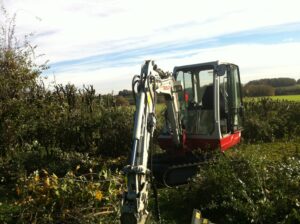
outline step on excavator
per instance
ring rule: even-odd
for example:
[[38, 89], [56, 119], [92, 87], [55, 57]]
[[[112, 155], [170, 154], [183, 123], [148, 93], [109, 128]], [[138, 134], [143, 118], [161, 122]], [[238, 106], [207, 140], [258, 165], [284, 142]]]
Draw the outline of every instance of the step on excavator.
[[[154, 181], [160, 186], [170, 187], [184, 184], [196, 173], [198, 168], [209, 160], [213, 151], [219, 150], [224, 151], [239, 143], [241, 138], [243, 114], [243, 106], [239, 68], [236, 64], [224, 63], [218, 61], [174, 67], [173, 73], [165, 72], [157, 66], [153, 60], [147, 60], [142, 66], [140, 75], [134, 76], [132, 82], [133, 95], [136, 105], [132, 148], [130, 162], [124, 169], [127, 180], [127, 189], [123, 196], [121, 211], [121, 224], [145, 224], [149, 213], [147, 210], [149, 197], [150, 186]], [[158, 139], [158, 143], [163, 152], [156, 155], [152, 153], [152, 140], [157, 121], [155, 112], [158, 93], [164, 95], [166, 104], [165, 119], [163, 130]]]

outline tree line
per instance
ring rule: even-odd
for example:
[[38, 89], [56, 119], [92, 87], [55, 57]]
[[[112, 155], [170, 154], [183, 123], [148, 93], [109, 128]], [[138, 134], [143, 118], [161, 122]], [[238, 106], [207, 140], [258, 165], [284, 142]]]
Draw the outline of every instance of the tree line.
[[249, 82], [243, 86], [243, 90], [244, 96], [254, 97], [263, 96], [285, 95], [293, 95], [300, 94], [300, 80], [299, 78], [296, 82], [296, 79], [288, 78], [269, 78], [271, 79], [266, 79], [254, 80]]

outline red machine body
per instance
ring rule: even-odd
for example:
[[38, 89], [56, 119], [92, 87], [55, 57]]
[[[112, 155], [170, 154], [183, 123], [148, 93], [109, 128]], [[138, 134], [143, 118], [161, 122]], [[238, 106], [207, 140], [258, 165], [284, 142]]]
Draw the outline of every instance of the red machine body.
[[[190, 151], [194, 149], [203, 149], [212, 150], [219, 149], [223, 152], [239, 143], [241, 139], [241, 131], [236, 131], [235, 133], [227, 135], [220, 139], [209, 139], [193, 137], [186, 137], [185, 143], [185, 147], [181, 149], [183, 152]], [[165, 135], [165, 136], [161, 135], [158, 139], [159, 146], [164, 150], [165, 150], [170, 153], [174, 153], [176, 147], [172, 139], [172, 136], [168, 135], [170, 136]]]
[[[243, 109], [243, 105], [241, 91], [240, 75], [238, 66], [230, 63], [221, 63], [218, 61], [213, 62], [175, 67], [173, 74], [176, 80], [182, 82], [183, 91], [177, 95], [180, 103], [180, 117], [183, 128], [182, 144], [181, 149], [175, 146], [172, 140], [172, 132], [168, 127], [167, 121], [163, 133], [159, 136], [158, 140], [160, 147], [170, 153], [180, 154], [191, 151], [195, 149], [200, 149], [211, 150], [218, 149], [224, 151], [239, 143], [241, 138]], [[168, 120], [168, 114], [165, 119]]]

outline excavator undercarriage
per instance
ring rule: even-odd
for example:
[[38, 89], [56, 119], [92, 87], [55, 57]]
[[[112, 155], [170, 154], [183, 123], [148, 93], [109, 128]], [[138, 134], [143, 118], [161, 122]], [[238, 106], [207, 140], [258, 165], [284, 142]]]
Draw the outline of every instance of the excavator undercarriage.
[[195, 175], [200, 168], [208, 163], [213, 163], [213, 153], [203, 152], [198, 152], [194, 153], [190, 152], [183, 156], [177, 156], [175, 157], [171, 155], [165, 154], [161, 154], [155, 155], [152, 160], [152, 164], [148, 164], [151, 170], [159, 187], [172, 187], [185, 184]]

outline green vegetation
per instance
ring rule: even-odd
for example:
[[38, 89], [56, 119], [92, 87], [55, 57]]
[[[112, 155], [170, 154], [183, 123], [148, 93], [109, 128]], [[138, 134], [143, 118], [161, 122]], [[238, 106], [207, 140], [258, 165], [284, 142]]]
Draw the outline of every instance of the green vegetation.
[[92, 169], [86, 175], [77, 175], [81, 166], [77, 166], [75, 172], [70, 171], [64, 176], [60, 178], [53, 173], [49, 174], [46, 170], [36, 171], [29, 175], [19, 179], [16, 189], [16, 192], [19, 197], [17, 204], [20, 215], [17, 219], [23, 222], [38, 223], [82, 223], [117, 222], [119, 217], [115, 217], [119, 210], [119, 196], [123, 189], [123, 178], [117, 173], [112, 174], [110, 170], [103, 169], [100, 173], [93, 173]]
[[248, 84], [243, 87], [243, 89], [244, 95], [250, 97], [268, 96], [274, 96], [275, 94], [275, 88], [271, 87], [273, 86], [265, 85], [261, 85], [263, 84], [257, 85], [248, 85]]
[[0, 223], [97, 223], [101, 222], [112, 223], [118, 220], [119, 205], [124, 183], [124, 179], [118, 171], [124, 164], [129, 151], [133, 124], [133, 109], [129, 107], [122, 107], [116, 105], [124, 103], [110, 95], [103, 96], [96, 94], [92, 86], [77, 89], [74, 85], [55, 85], [52, 91], [46, 89], [40, 77], [41, 72], [48, 66], [34, 64], [34, 50], [26, 40], [23, 44], [14, 40], [14, 20], [8, 17], [9, 27], [1, 26], [0, 65], [0, 178]]
[[264, 98], [272, 99], [273, 100], [286, 101], [299, 102], [300, 100], [300, 94], [298, 95], [286, 95], [276, 96], [260, 97], [245, 97], [244, 100], [245, 102], [256, 101], [260, 100]]
[[286, 87], [282, 87], [276, 88], [275, 94], [278, 95], [288, 95], [299, 94], [300, 96], [300, 85], [299, 84], [295, 85]]
[[273, 100], [266, 98], [262, 98], [255, 101], [245, 101], [245, 112], [244, 129], [243, 136], [246, 142], [256, 142], [260, 141], [264, 142], [269, 141], [274, 141], [277, 139], [282, 139], [284, 138], [291, 139], [300, 135], [300, 103], [294, 102]]
[[271, 99], [276, 100], [284, 100], [291, 101], [300, 102], [300, 94], [298, 95], [289, 95], [275, 96], [271, 97]]
[[300, 223], [300, 196], [299, 192], [300, 174], [300, 162], [299, 139], [291, 142], [284, 142], [268, 143], [249, 145], [241, 145], [237, 148], [225, 153], [225, 155], [219, 155], [215, 163], [201, 167], [199, 173], [191, 182], [188, 186], [181, 187], [165, 191], [160, 196], [162, 200], [161, 205], [162, 215], [164, 219], [164, 223], [189, 223], [193, 209], [196, 208], [201, 210], [204, 216], [208, 218], [215, 223]]
[[252, 85], [266, 85], [274, 87], [284, 87], [293, 86], [297, 83], [295, 79], [289, 78], [272, 78], [270, 79], [266, 79], [254, 80], [247, 83], [247, 84]]

